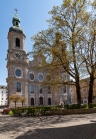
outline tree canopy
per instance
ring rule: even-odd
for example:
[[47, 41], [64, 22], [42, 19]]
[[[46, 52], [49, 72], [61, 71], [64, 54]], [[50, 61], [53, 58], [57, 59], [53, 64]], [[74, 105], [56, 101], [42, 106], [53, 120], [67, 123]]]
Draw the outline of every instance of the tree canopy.
[[[33, 50], [28, 54], [38, 55], [36, 54], [41, 54], [45, 56], [47, 60], [47, 64], [43, 63], [42, 62], [42, 67], [44, 70], [44, 67], [48, 68], [50, 74], [54, 77], [57, 75], [57, 78], [54, 78], [53, 82], [50, 83], [55, 85], [56, 84], [65, 85], [65, 84], [69, 85], [73, 83], [73, 81], [76, 87], [77, 101], [80, 105], [81, 101], [80, 84], [80, 80], [82, 77], [86, 77], [88, 75], [90, 76], [89, 91], [89, 96], [87, 97], [91, 98], [87, 100], [91, 103], [92, 102], [92, 98], [93, 90], [92, 90], [94, 82], [95, 65], [96, 41], [96, 20], [95, 15], [96, 5], [96, 1], [94, 0], [92, 4], [89, 0], [63, 0], [63, 2], [61, 6], [54, 6], [52, 10], [48, 13], [52, 15], [50, 19], [46, 21], [49, 23], [49, 27], [47, 30], [43, 30], [32, 37], [33, 42], [34, 40]], [[62, 81], [61, 75], [66, 72], [73, 80], [71, 83], [69, 79], [66, 83], [63, 79]], [[92, 12], [88, 11], [88, 7], [92, 8]]]

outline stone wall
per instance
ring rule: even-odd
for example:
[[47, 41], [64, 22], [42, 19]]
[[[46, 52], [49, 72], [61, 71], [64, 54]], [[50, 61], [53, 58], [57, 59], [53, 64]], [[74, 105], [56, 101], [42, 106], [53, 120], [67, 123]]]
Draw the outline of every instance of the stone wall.
[[96, 113], [96, 108], [91, 108], [87, 109], [62, 109], [54, 110], [50, 111], [50, 115], [66, 115], [79, 114], [87, 114]]

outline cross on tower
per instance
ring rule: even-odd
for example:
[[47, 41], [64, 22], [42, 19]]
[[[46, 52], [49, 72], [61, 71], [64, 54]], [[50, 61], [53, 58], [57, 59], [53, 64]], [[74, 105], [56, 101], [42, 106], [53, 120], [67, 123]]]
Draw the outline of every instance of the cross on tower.
[[17, 9], [13, 9], [16, 11], [16, 15], [18, 10]]

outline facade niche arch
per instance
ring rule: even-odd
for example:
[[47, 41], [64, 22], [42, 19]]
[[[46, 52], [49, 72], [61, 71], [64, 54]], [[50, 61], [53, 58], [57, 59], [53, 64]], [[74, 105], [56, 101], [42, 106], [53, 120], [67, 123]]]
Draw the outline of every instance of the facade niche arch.
[[16, 38], [15, 43], [16, 43], [16, 47], [20, 47], [20, 39], [18, 38]]

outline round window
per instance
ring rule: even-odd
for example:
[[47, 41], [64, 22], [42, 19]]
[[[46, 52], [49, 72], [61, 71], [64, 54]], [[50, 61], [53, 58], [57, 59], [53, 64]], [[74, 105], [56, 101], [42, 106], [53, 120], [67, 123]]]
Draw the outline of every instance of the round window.
[[43, 76], [40, 74], [38, 77], [40, 82], [41, 81], [43, 80]]
[[21, 75], [21, 70], [17, 69], [15, 72], [16, 76], [20, 77]]
[[34, 75], [32, 74], [30, 74], [30, 80], [34, 80]]

